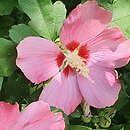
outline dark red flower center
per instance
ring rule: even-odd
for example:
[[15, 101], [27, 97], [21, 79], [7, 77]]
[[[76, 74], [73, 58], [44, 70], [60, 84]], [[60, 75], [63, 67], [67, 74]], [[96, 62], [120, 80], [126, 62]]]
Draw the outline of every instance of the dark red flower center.
[[[87, 45], [81, 45], [77, 42], [73, 41], [73, 42], [67, 44], [66, 46], [67, 52], [67, 54], [63, 55], [65, 54], [61, 53], [58, 54], [57, 63], [59, 67], [63, 65], [64, 66], [63, 71], [66, 76], [68, 76], [70, 71], [74, 70], [83, 75], [84, 76], [86, 76], [88, 72], [88, 69], [86, 63], [87, 65], [87, 60], [89, 57], [89, 51], [87, 47]], [[66, 62], [63, 62], [64, 61]]]

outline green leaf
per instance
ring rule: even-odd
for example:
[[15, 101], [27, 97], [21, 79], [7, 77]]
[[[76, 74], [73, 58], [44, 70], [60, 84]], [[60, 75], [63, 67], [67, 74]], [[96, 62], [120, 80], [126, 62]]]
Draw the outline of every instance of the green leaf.
[[101, 6], [106, 9], [110, 11], [112, 10], [112, 5], [114, 0], [96, 0], [100, 6]]
[[8, 38], [8, 34], [9, 32], [8, 31], [13, 24], [15, 23], [15, 19], [9, 16], [0, 16], [0, 37], [3, 37]]
[[104, 128], [106, 128], [110, 126], [111, 125], [111, 121], [110, 117], [104, 116], [106, 117], [101, 117], [99, 121], [99, 125]]
[[3, 76], [10, 76], [16, 69], [15, 61], [16, 57], [16, 48], [15, 50], [16, 45], [11, 41], [7, 40], [3, 38], [0, 38], [0, 75]]
[[119, 113], [123, 120], [124, 118], [130, 121], [130, 110], [129, 112], [130, 108], [130, 102], [128, 102], [120, 111]]
[[24, 24], [20, 24], [12, 26], [10, 30], [9, 31], [9, 35], [12, 40], [17, 43], [18, 43], [23, 39], [28, 36], [38, 36], [38, 34], [30, 27]]
[[93, 123], [97, 124], [99, 121], [99, 117], [97, 116], [93, 116], [91, 120], [92, 120]]
[[18, 101], [16, 102], [22, 103], [28, 104], [26, 103], [28, 103], [27, 99], [30, 95], [29, 94], [29, 88], [33, 86], [32, 85], [29, 80], [28, 81], [22, 73], [19, 73], [19, 71], [15, 71], [7, 80], [4, 87], [3, 86], [4, 90], [4, 96], [6, 100], [6, 101], [11, 102], [13, 102], [11, 103]]
[[123, 124], [116, 126], [112, 127], [109, 129], [107, 130], [130, 130], [130, 123], [126, 123], [128, 124]]
[[82, 115], [82, 111], [80, 107], [78, 106], [73, 113], [70, 114], [71, 117], [76, 118], [80, 118]]
[[114, 105], [113, 107], [118, 111], [125, 105], [129, 102], [129, 99], [126, 93], [127, 92], [121, 91], [119, 95], [119, 99], [118, 100]]
[[67, 130], [92, 130], [92, 128], [84, 126], [78, 125], [68, 125], [66, 129]]
[[130, 130], [130, 123], [126, 123], [128, 124], [124, 124], [124, 130]]
[[[67, 12], [69, 14], [77, 5], [81, 3], [81, 0], [59, 0], [62, 1], [65, 5], [67, 9]], [[57, 0], [52, 0], [52, 2], [56, 2]], [[85, 1], [85, 0], [84, 0]], [[87, 1], [87, 0], [86, 1]]]
[[124, 67], [129, 70], [130, 70], [130, 63], [129, 63]]
[[18, 0], [0, 0], [0, 15], [8, 15], [12, 12], [13, 8], [15, 5], [17, 1]]
[[88, 0], [81, 0], [81, 3], [84, 3]]
[[3, 81], [3, 77], [0, 76], [0, 92], [1, 90]]
[[86, 122], [84, 123], [89, 123], [91, 121], [91, 117], [87, 117], [83, 115], [82, 114], [81, 120], [82, 118], [82, 121]]
[[[38, 89], [37, 89], [31, 94], [30, 95], [29, 99], [28, 97], [28, 102], [30, 103], [38, 100], [39, 96], [41, 93], [43, 89], [42, 87]], [[30, 87], [30, 89], [34, 88], [36, 87]]]
[[122, 128], [124, 128], [122, 124], [120, 125], [116, 125], [108, 129], [109, 130], [125, 130]]
[[113, 17], [112, 21], [111, 26], [115, 26], [119, 27], [128, 38], [130, 38], [130, 0], [115, 0], [113, 4], [112, 5], [112, 9]]
[[20, 6], [24, 12], [28, 15], [31, 20], [29, 24], [39, 35], [52, 40], [56, 39], [58, 35], [60, 28], [64, 19], [66, 15], [66, 11], [65, 7], [63, 3], [59, 1], [55, 2], [52, 6], [51, 0], [18, 0], [20, 5]]
[[15, 23], [15, 19], [10, 16], [0, 16], [0, 28], [5, 27], [7, 27], [13, 25]]
[[130, 37], [130, 23], [129, 25], [130, 21], [130, 13], [129, 9], [130, 5], [130, 1], [128, 0], [97, 0], [97, 1], [101, 7], [102, 5], [103, 7], [111, 12], [112, 12], [113, 16], [112, 21], [110, 25], [110, 26], [114, 26], [118, 27], [123, 31], [124, 35], [128, 37], [129, 39]]

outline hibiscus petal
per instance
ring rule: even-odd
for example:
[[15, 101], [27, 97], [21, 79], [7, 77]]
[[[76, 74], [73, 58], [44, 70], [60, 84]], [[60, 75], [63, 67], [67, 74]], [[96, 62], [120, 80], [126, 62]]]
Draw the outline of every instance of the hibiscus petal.
[[33, 82], [37, 83], [37, 84], [50, 78], [55, 75], [55, 74], [59, 72], [59, 63], [61, 64], [64, 58], [64, 56], [61, 52], [57, 46], [50, 41], [42, 38], [34, 37], [28, 37], [21, 41], [21, 42], [17, 47], [18, 57], [17, 55], [16, 63], [17, 65], [22, 71], [27, 78]]
[[90, 61], [97, 64], [97, 65], [105, 67], [113, 67], [118, 68], [124, 66], [129, 62], [130, 56], [130, 40], [127, 40], [123, 37], [121, 32], [117, 29], [115, 28], [111, 28], [113, 29], [108, 29], [102, 32], [102, 33], [89, 43], [90, 45], [90, 50], [89, 61]]
[[13, 128], [13, 130], [24, 130], [22, 129], [27, 130], [53, 130], [55, 129], [60, 130], [64, 130], [65, 126], [63, 118], [61, 113], [55, 113], [55, 114], [51, 112], [48, 104], [42, 101], [37, 101], [32, 103], [28, 106], [22, 111], [20, 116], [16, 124]]
[[87, 46], [89, 49], [90, 53], [92, 53], [96, 52], [103, 47], [108, 47], [112, 50], [114, 51], [120, 43], [126, 40], [126, 39], [123, 35], [121, 31], [122, 30], [117, 29], [119, 28], [113, 27], [112, 28], [108, 28], [106, 29], [94, 38], [92, 40], [88, 41]]
[[39, 100], [42, 100], [49, 103], [49, 105], [54, 106], [61, 109], [68, 115], [75, 110], [75, 109], [80, 103], [82, 99], [82, 97], [79, 89], [78, 86], [76, 74], [74, 72], [70, 71], [68, 75], [67, 75], [62, 72], [57, 74], [51, 81], [43, 90], [40, 96]]
[[102, 8], [97, 5], [96, 1], [87, 1], [86, 3], [78, 5], [69, 15], [65, 21], [64, 22], [60, 32], [60, 38], [63, 45], [64, 46], [66, 46], [68, 44], [73, 43], [73, 41], [80, 43], [85, 43], [96, 36], [100, 33], [107, 27], [109, 22], [110, 22], [112, 17], [111, 13], [106, 10]]
[[106, 68], [99, 67], [95, 66], [91, 66], [90, 68], [89, 75], [91, 79], [91, 80], [87, 78], [83, 77], [79, 75], [78, 76], [78, 83], [82, 94], [85, 99], [89, 105], [90, 105], [97, 108], [103, 108], [107, 106], [111, 106], [112, 105], [117, 101], [119, 92], [121, 87], [120, 88], [120, 84], [119, 84], [116, 76], [114, 70]]
[[13, 125], [14, 127], [15, 122], [16, 122], [19, 115], [19, 108], [18, 104], [16, 104], [12, 105], [7, 103], [1, 102], [0, 103], [0, 130], [8, 130], [12, 128]]

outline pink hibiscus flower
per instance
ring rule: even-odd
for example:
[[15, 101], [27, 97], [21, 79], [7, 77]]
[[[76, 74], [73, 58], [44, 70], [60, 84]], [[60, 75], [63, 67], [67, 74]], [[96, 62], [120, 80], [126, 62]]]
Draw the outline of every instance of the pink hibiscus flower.
[[64, 130], [65, 126], [63, 118], [61, 113], [55, 113], [55, 114], [50, 111], [49, 106], [48, 104], [42, 101], [37, 101], [32, 103], [28, 106], [20, 113], [19, 112], [19, 108], [18, 104], [12, 105], [7, 103], [1, 102], [0, 103], [0, 130]]
[[98, 6], [95, 1], [90, 1], [79, 5], [72, 11], [64, 22], [59, 35], [62, 46], [66, 49], [63, 52], [52, 42], [43, 38], [34, 37], [30, 37], [26, 38], [17, 46], [17, 50], [18, 54], [16, 62], [17, 66], [21, 69], [26, 77], [33, 82], [37, 84], [52, 78], [50, 83], [44, 88], [41, 94], [39, 99], [48, 102], [52, 106], [62, 109], [67, 115], [74, 111], [77, 106], [81, 103], [82, 99], [85, 99], [88, 104], [94, 107], [98, 108], [102, 108], [113, 105], [118, 98], [118, 95], [121, 88], [116, 75], [114, 69], [125, 65], [128, 63], [130, 56], [130, 41], [123, 37], [122, 32], [118, 29], [114, 27], [109, 29], [108, 25], [112, 18], [112, 14], [106, 10]]

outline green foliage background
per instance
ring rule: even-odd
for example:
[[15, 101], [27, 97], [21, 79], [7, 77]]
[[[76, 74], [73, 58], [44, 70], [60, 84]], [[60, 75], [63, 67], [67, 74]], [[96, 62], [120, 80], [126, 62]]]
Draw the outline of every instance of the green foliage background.
[[[22, 39], [28, 36], [40, 36], [49, 39], [53, 41], [58, 38], [58, 34], [63, 21], [70, 11], [75, 8], [79, 4], [84, 2], [87, 0], [61, 0], [63, 1], [51, 0], [0, 0], [0, 100], [3, 101], [13, 103], [18, 102], [21, 110], [27, 105], [32, 102], [37, 100], [39, 95], [43, 88], [45, 82], [39, 85], [35, 85], [26, 79], [20, 70], [16, 67], [15, 63], [16, 55], [16, 47]], [[92, 113], [93, 117], [84, 117], [80, 106], [78, 106], [74, 113], [68, 116], [64, 115], [65, 120], [66, 124], [66, 130], [90, 130], [94, 129], [123, 130], [130, 130], [130, 63], [124, 67], [117, 70], [119, 74], [120, 83], [122, 84], [122, 89], [119, 96], [119, 100], [112, 107], [103, 109], [97, 109], [91, 108]], [[126, 37], [130, 38], [130, 0], [97, 0], [99, 5], [105, 8], [113, 13], [113, 18], [110, 26], [116, 26], [120, 28], [123, 32]], [[53, 112], [59, 111], [58, 109], [52, 108]]]

